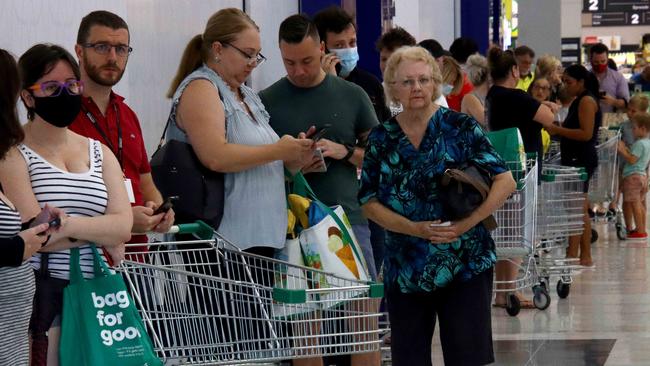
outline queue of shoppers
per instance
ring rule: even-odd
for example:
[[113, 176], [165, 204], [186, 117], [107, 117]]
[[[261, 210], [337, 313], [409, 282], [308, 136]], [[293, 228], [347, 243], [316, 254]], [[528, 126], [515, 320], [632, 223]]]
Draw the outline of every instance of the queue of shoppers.
[[[559, 138], [563, 164], [586, 169], [585, 197], [598, 163], [595, 147], [603, 112], [627, 110], [630, 97], [621, 74], [606, 67], [608, 49], [596, 44], [589, 50], [591, 70], [579, 64], [564, 68], [553, 55], [540, 56], [534, 69], [535, 51], [524, 45], [512, 51], [493, 47], [483, 57], [472, 39], [459, 37], [447, 51], [433, 38], [419, 42], [403, 28], [390, 29], [377, 42], [383, 81], [358, 66], [357, 27], [353, 17], [338, 6], [322, 10], [313, 18], [296, 14], [282, 21], [277, 41], [286, 75], [259, 93], [245, 83], [267, 59], [262, 53], [261, 29], [251, 17], [237, 8], [221, 9], [210, 16], [203, 31], [188, 42], [175, 75], [169, 75], [170, 116], [164, 139], [189, 144], [204, 170], [224, 176], [223, 217], [213, 228], [249, 254], [271, 258], [285, 246], [287, 231], [287, 183], [300, 172], [327, 206], [341, 205], [346, 212], [371, 279], [384, 281], [386, 306], [392, 329], [391, 351], [394, 365], [431, 365], [431, 341], [436, 323], [440, 325], [443, 354], [446, 364], [480, 365], [494, 362], [491, 321], [491, 306], [505, 306], [505, 293], [493, 294], [493, 279], [504, 282], [514, 279], [518, 266], [496, 260], [494, 240], [482, 221], [499, 208], [516, 188], [512, 173], [486, 137], [486, 132], [516, 127], [522, 136], [525, 152], [536, 153], [541, 166], [544, 132]], [[119, 15], [100, 9], [82, 18], [72, 56], [62, 45], [38, 43], [17, 58], [0, 48], [0, 185], [0, 243], [3, 254], [0, 260], [0, 334], [0, 364], [58, 365], [64, 291], [70, 281], [71, 249], [78, 248], [83, 277], [94, 277], [93, 243], [101, 249], [101, 261], [117, 266], [124, 258], [145, 261], [143, 257], [129, 257], [130, 251], [147, 252], [148, 232], [166, 233], [177, 220], [174, 210], [157, 211], [165, 199], [154, 179], [137, 114], [113, 88], [122, 79], [132, 52], [137, 52], [127, 24]], [[647, 166], [650, 159], [649, 120], [644, 110], [631, 117], [632, 142], [618, 148], [625, 161], [623, 188], [632, 237], [646, 237], [644, 195], [647, 191]], [[472, 163], [486, 171], [492, 184], [482, 203], [467, 217], [451, 220], [441, 201], [440, 178], [449, 167]], [[582, 266], [591, 268], [589, 201], [584, 207], [585, 234], [570, 238], [566, 256], [578, 258]], [[380, 365], [379, 352], [350, 356], [352, 365]], [[328, 121], [327, 134], [315, 140], [315, 121]], [[320, 357], [293, 361], [295, 365], [324, 365]], [[15, 105], [20, 100], [28, 113], [22, 126]], [[647, 66], [634, 82], [645, 83]], [[524, 294], [516, 293], [522, 305], [530, 305]], [[565, 117], [559, 118], [563, 102], [569, 107]], [[648, 103], [636, 99], [629, 103], [634, 108]], [[127, 250], [125, 243], [142, 243]]]

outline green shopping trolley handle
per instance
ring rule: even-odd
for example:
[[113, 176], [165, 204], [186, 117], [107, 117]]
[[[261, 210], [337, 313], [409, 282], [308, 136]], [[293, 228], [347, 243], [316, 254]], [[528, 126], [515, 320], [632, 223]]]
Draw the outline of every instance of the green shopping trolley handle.
[[541, 176], [541, 180], [544, 182], [554, 182], [555, 180], [555, 174], [542, 174]]
[[[556, 178], [556, 174], [550, 173], [552, 174], [542, 174], [540, 179], [544, 182], [555, 182]], [[583, 182], [588, 180], [588, 175], [584, 169], [585, 168], [581, 168], [578, 172], [579, 174], [577, 178], [579, 181], [583, 181]]]
[[[302, 304], [307, 302], [307, 297], [306, 290], [302, 289], [290, 289], [280, 288], [274, 287], [272, 293], [273, 300], [278, 303], [291, 304]], [[368, 295], [369, 298], [380, 298], [384, 297], [384, 284], [374, 282], [369, 284]]]
[[213, 236], [213, 228], [205, 222], [199, 220], [193, 223], [188, 223], [175, 225], [171, 227], [168, 233], [173, 234], [194, 234], [200, 238], [200, 239], [207, 240], [211, 239]]

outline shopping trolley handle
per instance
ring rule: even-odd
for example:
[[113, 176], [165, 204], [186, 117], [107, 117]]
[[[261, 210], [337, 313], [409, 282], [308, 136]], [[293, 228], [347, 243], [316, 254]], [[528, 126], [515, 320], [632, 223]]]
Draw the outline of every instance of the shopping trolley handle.
[[170, 234], [194, 234], [198, 237], [203, 240], [210, 240], [213, 236], [214, 230], [211, 226], [206, 223], [199, 220], [193, 223], [188, 223], [173, 225], [168, 232]]

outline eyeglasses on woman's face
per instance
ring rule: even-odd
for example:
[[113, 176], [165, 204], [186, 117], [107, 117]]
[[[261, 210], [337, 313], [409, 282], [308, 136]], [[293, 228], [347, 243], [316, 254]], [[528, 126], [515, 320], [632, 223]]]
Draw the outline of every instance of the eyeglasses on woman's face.
[[251, 55], [230, 43], [225, 42], [221, 43], [225, 46], [230, 47], [237, 51], [242, 56], [246, 59], [247, 59], [247, 66], [251, 66], [255, 65], [255, 67], [259, 66], [266, 61], [266, 57], [261, 54], [262, 53], [258, 53], [255, 55]]
[[409, 78], [394, 82], [397, 84], [397, 85], [405, 89], [413, 89], [418, 83], [420, 87], [427, 87], [432, 84], [434, 78], [430, 77], [421, 77], [417, 79], [415, 79]]
[[83, 82], [79, 80], [70, 80], [64, 83], [56, 81], [48, 81], [40, 83], [35, 84], [27, 89], [35, 91], [39, 91], [46, 97], [54, 97], [59, 96], [64, 89], [70, 95], [78, 95], [82, 94], [83, 90]]

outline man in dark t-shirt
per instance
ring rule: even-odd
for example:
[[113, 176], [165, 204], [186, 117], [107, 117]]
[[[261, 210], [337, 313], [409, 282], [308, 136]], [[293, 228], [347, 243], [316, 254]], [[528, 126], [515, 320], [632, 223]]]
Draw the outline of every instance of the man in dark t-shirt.
[[344, 209], [366, 258], [371, 277], [375, 278], [376, 274], [369, 239], [367, 220], [363, 217], [357, 198], [358, 187], [357, 168], [362, 166], [365, 140], [370, 131], [378, 122], [367, 94], [359, 86], [327, 73], [320, 66], [322, 50], [318, 34], [311, 20], [299, 14], [285, 19], [280, 28], [280, 48], [287, 75], [258, 94], [270, 116], [270, 125], [280, 135], [288, 134], [296, 137], [300, 131], [306, 131], [313, 125], [317, 127], [329, 126], [323, 138], [318, 141], [316, 146], [322, 151], [323, 159], [315, 159], [313, 163], [303, 167], [302, 172], [320, 200], [330, 206], [341, 205]]
[[[280, 135], [288, 134], [295, 136], [302, 131], [306, 131], [313, 125], [320, 127], [330, 125], [325, 134], [316, 144], [324, 159], [315, 158], [313, 162], [302, 168], [302, 172], [319, 199], [329, 206], [342, 205], [367, 263], [370, 276], [376, 280], [376, 272], [367, 221], [363, 216], [357, 197], [359, 187], [357, 169], [363, 162], [365, 142], [369, 133], [378, 123], [369, 97], [359, 86], [327, 73], [321, 67], [321, 59], [324, 51], [316, 28], [312, 21], [304, 15], [299, 14], [288, 17], [281, 23], [279, 31], [279, 46], [287, 75], [258, 94], [270, 116], [270, 125]], [[370, 352], [351, 355], [351, 365], [376, 365], [380, 363], [380, 352]]]

